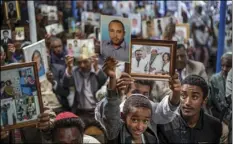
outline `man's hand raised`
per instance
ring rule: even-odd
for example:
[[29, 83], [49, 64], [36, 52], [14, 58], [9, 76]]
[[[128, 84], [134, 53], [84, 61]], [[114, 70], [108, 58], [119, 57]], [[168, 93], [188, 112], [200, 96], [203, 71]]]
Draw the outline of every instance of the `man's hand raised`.
[[171, 96], [170, 99], [171, 104], [176, 105], [178, 105], [180, 101], [180, 97], [181, 85], [180, 80], [177, 78], [179, 77], [177, 73], [170, 79], [169, 84], [170, 82], [170, 87], [173, 92], [172, 98]]

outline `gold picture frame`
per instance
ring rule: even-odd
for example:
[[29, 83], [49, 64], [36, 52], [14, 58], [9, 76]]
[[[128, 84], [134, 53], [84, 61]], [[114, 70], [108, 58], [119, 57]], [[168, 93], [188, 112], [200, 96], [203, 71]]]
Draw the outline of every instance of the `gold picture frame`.
[[[8, 2], [4, 2], [5, 10], [5, 14], [7, 21], [8, 19], [15, 20], [20, 20], [21, 18], [20, 12], [19, 3], [18, 1], [6, 1]], [[13, 9], [11, 13], [10, 13], [9, 9], [11, 3], [11, 6], [13, 6]]]

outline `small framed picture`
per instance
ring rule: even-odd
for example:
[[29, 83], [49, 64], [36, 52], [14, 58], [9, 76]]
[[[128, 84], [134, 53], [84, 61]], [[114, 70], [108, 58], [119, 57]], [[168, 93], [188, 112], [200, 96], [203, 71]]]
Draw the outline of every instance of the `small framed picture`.
[[47, 50], [45, 43], [45, 42], [44, 38], [43, 40], [39, 41], [28, 46], [23, 48], [24, 55], [26, 63], [27, 62], [32, 62], [32, 61], [36, 62], [36, 69], [38, 72], [38, 76], [40, 80], [40, 81], [44, 81], [46, 78], [46, 72], [48, 71], [49, 67], [48, 65]]
[[48, 21], [57, 21], [58, 20], [58, 16], [56, 12], [51, 12], [49, 13], [48, 14]]
[[190, 37], [190, 28], [189, 24], [176, 24], [176, 32], [175, 36], [177, 40], [177, 43], [187, 43]]
[[112, 57], [119, 61], [123, 61], [124, 62], [129, 63], [130, 59], [130, 53], [131, 33], [131, 23], [130, 19], [126, 18], [119, 17], [115, 16], [109, 16], [101, 15], [101, 28], [100, 26], [101, 34], [101, 53], [104, 58], [111, 56]]
[[36, 65], [35, 61], [30, 63], [25, 63], [21, 64], [9, 65], [1, 67], [1, 93], [0, 97], [1, 103], [1, 126], [4, 126], [5, 130], [9, 130], [29, 126], [37, 124], [37, 118], [39, 114], [43, 111], [43, 106], [41, 94], [39, 89], [40, 89], [39, 79], [37, 74]]
[[49, 6], [45, 4], [42, 4], [38, 7], [40, 7], [41, 12], [43, 16], [47, 16], [49, 12], [48, 6], [49, 8]]
[[166, 78], [170, 78], [170, 76], [174, 75], [175, 71], [176, 50], [176, 45], [178, 44], [174, 41], [153, 40], [132, 39], [131, 50], [130, 49], [131, 55], [130, 66], [128, 67], [129, 71], [128, 69], [129, 74], [135, 77], [154, 78], [158, 78], [162, 79]]
[[24, 27], [17, 27], [15, 28], [16, 36], [16, 40], [19, 40], [20, 41], [25, 39], [25, 36]]
[[18, 1], [8, 1], [4, 3], [5, 5], [5, 9], [6, 19], [16, 19], [20, 20], [21, 19], [19, 5]]

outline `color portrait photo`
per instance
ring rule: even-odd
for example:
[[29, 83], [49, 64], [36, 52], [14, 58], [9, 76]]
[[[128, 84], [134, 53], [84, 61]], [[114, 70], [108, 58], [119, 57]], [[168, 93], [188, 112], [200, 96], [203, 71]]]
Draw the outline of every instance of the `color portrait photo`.
[[104, 57], [108, 57], [110, 56], [115, 58], [120, 61], [123, 61], [129, 63], [130, 59], [130, 53], [129, 46], [131, 42], [131, 23], [130, 19], [126, 18], [117, 17], [111, 16], [107, 16], [101, 15], [101, 29], [100, 27], [101, 33], [101, 53]]
[[42, 81], [46, 79], [46, 73], [48, 69], [48, 58], [47, 58], [45, 42], [46, 41], [42, 40], [33, 44], [23, 48], [24, 53], [25, 57], [25, 61], [27, 62], [31, 62], [33, 61], [37, 63], [37, 66], [38, 74], [41, 82]]
[[132, 45], [132, 52], [131, 69], [131, 73], [151, 74], [164, 73], [169, 73], [170, 63], [170, 48], [168, 47], [156, 46], [138, 45]]

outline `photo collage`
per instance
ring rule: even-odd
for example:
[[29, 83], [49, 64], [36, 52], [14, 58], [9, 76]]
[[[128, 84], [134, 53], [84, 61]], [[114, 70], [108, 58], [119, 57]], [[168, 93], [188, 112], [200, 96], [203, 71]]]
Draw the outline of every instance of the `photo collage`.
[[28, 66], [30, 67], [27, 67], [16, 69], [1, 71], [1, 93], [0, 97], [1, 103], [1, 126], [8, 126], [30, 121], [32, 120], [36, 120], [38, 115], [40, 112], [38, 99], [38, 95], [36, 86], [36, 82], [34, 74], [34, 71], [32, 66]]

